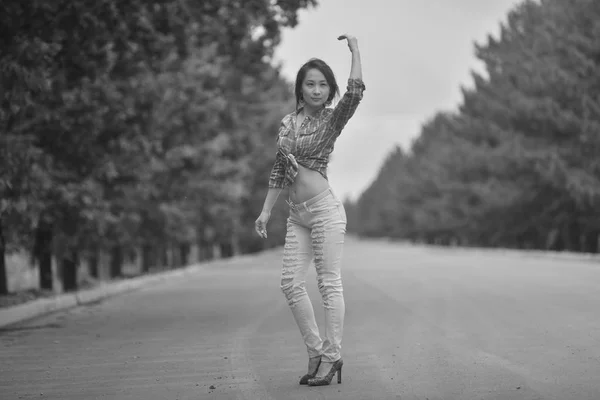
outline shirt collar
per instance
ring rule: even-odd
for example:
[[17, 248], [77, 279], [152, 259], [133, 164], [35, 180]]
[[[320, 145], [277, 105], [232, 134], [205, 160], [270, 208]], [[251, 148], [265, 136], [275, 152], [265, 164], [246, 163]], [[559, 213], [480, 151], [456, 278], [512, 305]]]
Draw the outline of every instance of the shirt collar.
[[[326, 108], [327, 107], [322, 107], [322, 108], [312, 115], [313, 116], [308, 115], [305, 117], [309, 120], [314, 119], [318, 119], [323, 112]], [[293, 117], [296, 117], [299, 113], [299, 112], [303, 110], [304, 107], [302, 106], [293, 112]]]

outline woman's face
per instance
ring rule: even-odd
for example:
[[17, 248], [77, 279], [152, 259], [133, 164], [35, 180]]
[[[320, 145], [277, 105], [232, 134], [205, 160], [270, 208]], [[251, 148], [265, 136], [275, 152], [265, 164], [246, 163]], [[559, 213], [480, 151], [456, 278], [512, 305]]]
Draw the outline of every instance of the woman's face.
[[317, 108], [322, 106], [327, 102], [330, 92], [330, 88], [323, 74], [318, 69], [309, 69], [302, 84], [302, 93], [305, 104], [313, 108]]

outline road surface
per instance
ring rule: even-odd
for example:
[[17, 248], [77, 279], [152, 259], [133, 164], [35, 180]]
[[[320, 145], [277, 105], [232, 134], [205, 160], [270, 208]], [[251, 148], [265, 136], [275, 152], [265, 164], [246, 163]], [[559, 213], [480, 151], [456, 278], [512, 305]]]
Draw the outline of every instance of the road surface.
[[[0, 330], [0, 400], [25, 399], [156, 399], [165, 400], [210, 399], [217, 400], [358, 399], [425, 400], [516, 399], [600, 400], [600, 264], [589, 261], [571, 261], [509, 256], [494, 252], [477, 252], [420, 248], [384, 242], [347, 239], [344, 257], [343, 276], [347, 311], [343, 347], [344, 366], [342, 383], [323, 387], [306, 387], [297, 384], [307, 365], [307, 356], [296, 325], [279, 288], [281, 249], [254, 256], [208, 264], [195, 274], [106, 300], [101, 303], [51, 315]], [[308, 276], [309, 293], [315, 305], [320, 326], [323, 317], [313, 269]]]

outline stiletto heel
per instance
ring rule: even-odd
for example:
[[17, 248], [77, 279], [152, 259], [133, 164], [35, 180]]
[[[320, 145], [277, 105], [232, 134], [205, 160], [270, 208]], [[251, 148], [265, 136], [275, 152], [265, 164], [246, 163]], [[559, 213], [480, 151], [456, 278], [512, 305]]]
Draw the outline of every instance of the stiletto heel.
[[308, 386], [316, 386], [329, 385], [337, 371], [338, 383], [339, 385], [341, 382], [341, 371], [343, 364], [343, 360], [339, 359], [338, 361], [334, 362], [329, 372], [325, 376], [321, 377], [315, 377], [308, 380]]
[[[304, 385], [308, 384], [309, 379], [314, 378], [316, 375], [321, 363], [321, 358], [322, 357], [318, 356], [319, 359], [317, 364], [313, 372], [310, 372], [301, 377], [299, 384]], [[311, 359], [313, 359], [312, 357], [310, 360], [309, 358], [309, 364]], [[316, 358], [318, 357], [313, 357]]]

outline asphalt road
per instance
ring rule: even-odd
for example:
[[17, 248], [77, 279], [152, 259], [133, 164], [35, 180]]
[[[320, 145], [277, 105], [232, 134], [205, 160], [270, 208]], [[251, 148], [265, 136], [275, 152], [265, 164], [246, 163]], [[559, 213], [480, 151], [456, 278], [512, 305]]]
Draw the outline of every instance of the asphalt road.
[[[280, 250], [238, 260], [208, 264], [192, 277], [177, 279], [89, 306], [62, 312], [0, 330], [0, 400], [25, 399], [179, 399], [250, 400], [323, 399], [464, 400], [477, 399], [526, 400], [541, 399], [574, 400], [600, 399], [600, 263], [507, 256], [503, 254], [417, 248], [380, 242], [368, 242], [348, 239], [345, 250], [343, 276], [347, 308], [343, 352], [344, 361], [343, 384], [312, 388], [298, 385], [298, 379], [305, 371], [308, 356], [279, 286]], [[323, 318], [314, 274], [311, 270], [308, 287], [320, 322]]]

